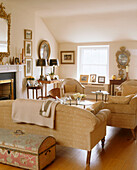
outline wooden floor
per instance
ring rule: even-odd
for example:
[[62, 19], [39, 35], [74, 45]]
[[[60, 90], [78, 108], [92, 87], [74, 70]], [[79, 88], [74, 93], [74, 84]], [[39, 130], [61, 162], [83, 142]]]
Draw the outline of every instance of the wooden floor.
[[[86, 151], [78, 149], [66, 148], [67, 147], [57, 146], [56, 153], [56, 158], [54, 162], [45, 169], [48, 170], [137, 170], [137, 140], [133, 140], [132, 135], [130, 130], [111, 127], [107, 127], [107, 133], [105, 145], [104, 150], [101, 149], [101, 143], [99, 143], [93, 148], [91, 156], [91, 163], [90, 167], [86, 167]], [[10, 166], [0, 164], [0, 170], [18, 170], [21, 168], [17, 168]], [[136, 129], [136, 135], [137, 133], [137, 127]]]

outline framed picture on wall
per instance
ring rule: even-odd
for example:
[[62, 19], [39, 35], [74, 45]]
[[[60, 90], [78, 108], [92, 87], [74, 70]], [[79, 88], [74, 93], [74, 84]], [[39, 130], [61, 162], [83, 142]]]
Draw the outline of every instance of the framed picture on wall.
[[80, 75], [80, 82], [83, 83], [88, 83], [89, 75]]
[[61, 64], [74, 64], [75, 62], [75, 60], [74, 51], [61, 51]]
[[32, 30], [25, 29], [24, 32], [24, 39], [26, 39], [31, 40], [32, 38]]
[[32, 55], [32, 41], [24, 41], [24, 55], [27, 57], [31, 57]]
[[98, 76], [98, 83], [105, 83], [105, 76]]
[[32, 59], [30, 58], [26, 58], [25, 72], [25, 77], [32, 76]]

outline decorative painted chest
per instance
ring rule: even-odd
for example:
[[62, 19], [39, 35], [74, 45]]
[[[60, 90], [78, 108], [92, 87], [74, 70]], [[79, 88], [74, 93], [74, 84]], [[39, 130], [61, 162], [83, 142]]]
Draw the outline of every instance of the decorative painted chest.
[[11, 165], [20, 167], [26, 169], [34, 169], [38, 170], [42, 169], [49, 164], [55, 159], [55, 153], [56, 141], [54, 137], [50, 136], [44, 136], [31, 134], [23, 133], [22, 131], [18, 130], [15, 132], [11, 130], [7, 129], [0, 128], [0, 162], [3, 163]]

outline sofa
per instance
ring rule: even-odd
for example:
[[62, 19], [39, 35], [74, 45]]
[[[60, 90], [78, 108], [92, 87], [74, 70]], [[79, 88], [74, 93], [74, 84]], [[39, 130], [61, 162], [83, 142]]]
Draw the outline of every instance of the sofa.
[[[15, 130], [21, 130], [25, 132], [29, 133], [54, 136], [56, 138], [57, 144], [68, 147], [76, 148], [80, 149], [87, 150], [87, 164], [91, 163], [90, 162], [91, 149], [102, 139], [102, 146], [104, 143], [104, 138], [106, 134], [106, 122], [108, 117], [110, 113], [110, 110], [106, 109], [101, 110], [95, 115], [89, 111], [77, 107], [60, 104], [57, 105], [56, 109], [55, 128], [53, 129], [31, 124], [19, 123], [15, 123], [13, 122], [11, 117], [12, 111], [12, 104], [15, 100], [10, 100], [6, 101], [0, 101], [0, 128], [3, 128]], [[41, 100], [35, 100], [37, 105], [37, 102], [44, 102]]]
[[[136, 139], [136, 136], [135, 129], [137, 125], [137, 95], [132, 94], [128, 96], [109, 96], [111, 97], [111, 101], [110, 98], [109, 98], [108, 102], [104, 103], [104, 107], [105, 109], [109, 109], [111, 112], [111, 116], [109, 120], [108, 118], [107, 125], [117, 127], [129, 129], [131, 129], [132, 134], [134, 139]], [[129, 97], [129, 102], [128, 100]]]

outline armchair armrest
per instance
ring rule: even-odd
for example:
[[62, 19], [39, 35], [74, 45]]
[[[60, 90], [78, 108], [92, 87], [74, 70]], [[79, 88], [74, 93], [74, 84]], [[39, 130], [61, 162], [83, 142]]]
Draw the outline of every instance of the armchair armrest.
[[134, 105], [135, 108], [135, 105], [137, 109], [137, 95], [135, 95], [131, 100], [129, 104], [132, 105]]
[[105, 121], [107, 122], [108, 118], [109, 120], [111, 116], [111, 111], [108, 109], [102, 109], [96, 114], [97, 122], [96, 126], [99, 126], [99, 124]]

